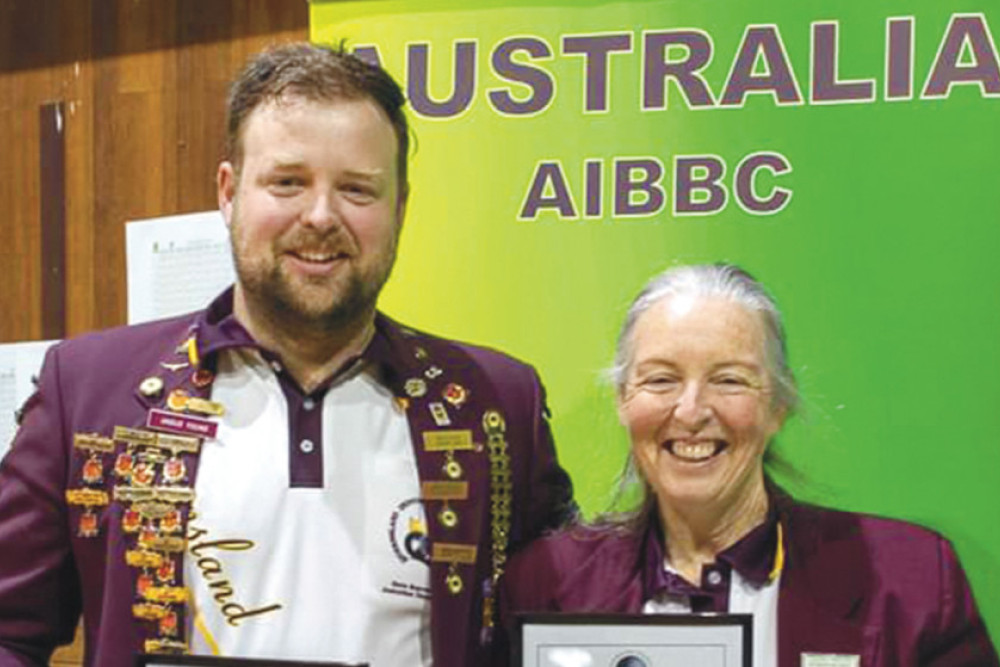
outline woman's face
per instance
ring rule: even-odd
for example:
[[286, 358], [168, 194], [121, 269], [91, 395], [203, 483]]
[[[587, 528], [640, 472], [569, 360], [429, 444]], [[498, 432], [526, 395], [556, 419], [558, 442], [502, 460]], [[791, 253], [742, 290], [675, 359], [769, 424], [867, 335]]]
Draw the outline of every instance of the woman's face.
[[734, 507], [763, 488], [763, 456], [768, 442], [783, 424], [783, 410], [774, 408], [771, 378], [767, 368], [763, 323], [759, 315], [726, 298], [679, 295], [667, 297], [646, 311], [637, 321], [632, 336], [632, 354], [618, 408], [621, 423], [629, 430], [633, 453], [641, 472], [658, 497], [661, 508], [678, 510]]

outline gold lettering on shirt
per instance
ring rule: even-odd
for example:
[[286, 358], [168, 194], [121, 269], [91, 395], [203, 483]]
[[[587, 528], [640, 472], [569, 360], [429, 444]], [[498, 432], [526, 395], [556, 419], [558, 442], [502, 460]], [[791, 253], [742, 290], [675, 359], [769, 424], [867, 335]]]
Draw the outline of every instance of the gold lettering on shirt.
[[210, 539], [207, 529], [197, 527], [193, 522], [189, 522], [187, 538], [188, 542], [188, 552], [194, 562], [203, 581], [207, 584], [216, 605], [230, 626], [237, 628], [242, 620], [278, 611], [283, 607], [279, 602], [254, 608], [248, 608], [236, 601], [236, 592], [231, 581], [226, 578], [223, 564], [216, 556], [226, 552], [251, 551], [255, 546], [254, 541], [243, 539]]

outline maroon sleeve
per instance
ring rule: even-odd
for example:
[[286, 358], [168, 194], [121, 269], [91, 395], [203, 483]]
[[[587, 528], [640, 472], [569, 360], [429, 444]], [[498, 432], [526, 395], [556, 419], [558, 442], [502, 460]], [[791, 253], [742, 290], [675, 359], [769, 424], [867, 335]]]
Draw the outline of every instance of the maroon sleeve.
[[933, 633], [927, 633], [921, 640], [921, 665], [928, 667], [996, 667], [1000, 662], [982, 618], [978, 613], [971, 589], [954, 550], [947, 540], [939, 538], [940, 589], [941, 593], [939, 621]]
[[54, 646], [71, 642], [81, 609], [80, 588], [71, 550], [65, 494], [68, 460], [63, 425], [59, 369], [59, 345], [48, 352], [37, 392], [26, 405], [21, 426], [0, 467], [0, 667], [46, 665]]

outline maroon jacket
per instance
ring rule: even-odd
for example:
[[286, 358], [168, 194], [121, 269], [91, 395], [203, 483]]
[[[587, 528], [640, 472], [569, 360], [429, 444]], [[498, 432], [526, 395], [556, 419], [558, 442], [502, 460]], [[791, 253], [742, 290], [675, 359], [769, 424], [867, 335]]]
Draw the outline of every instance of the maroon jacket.
[[[99, 510], [99, 532], [94, 538], [77, 535], [84, 508], [67, 502], [66, 490], [79, 487], [87, 452], [73, 446], [74, 434], [111, 436], [116, 426], [141, 427], [150, 409], [159, 407], [175, 387], [196, 395], [210, 396], [210, 387], [197, 387], [182, 344], [194, 333], [203, 365], [211, 365], [214, 354], [226, 346], [254, 344], [231, 316], [231, 293], [226, 293], [206, 311], [169, 320], [91, 334], [54, 346], [45, 360], [38, 391], [27, 403], [24, 421], [0, 469], [0, 667], [46, 665], [53, 647], [70, 641], [82, 611], [86, 641], [85, 666], [132, 667], [134, 654], [160, 631], [154, 622], [133, 617], [138, 570], [126, 564], [125, 551], [136, 548], [136, 538], [122, 529], [122, 504], [115, 499], [116, 476], [109, 473], [92, 488], [107, 491], [111, 504]], [[497, 352], [439, 339], [408, 330], [379, 315], [376, 336], [365, 354], [384, 365], [392, 391], [409, 406], [407, 410], [421, 481], [442, 479], [442, 454], [425, 449], [423, 434], [439, 430], [428, 407], [405, 391], [406, 380], [425, 381], [428, 395], [439, 397], [450, 382], [469, 390], [461, 409], [453, 409], [451, 429], [470, 429], [475, 443], [486, 443], [482, 417], [487, 410], [498, 410], [505, 419], [512, 488], [510, 543], [512, 549], [563, 521], [572, 507], [570, 480], [557, 463], [544, 409], [544, 394], [534, 369]], [[475, 563], [457, 565], [465, 586], [455, 595], [447, 588], [448, 562], [431, 563], [431, 638], [435, 666], [464, 667], [488, 663], [493, 648], [482, 633], [484, 587], [491, 574], [490, 464], [488, 447], [478, 447], [454, 453], [469, 487], [469, 498], [458, 502], [463, 521], [448, 531], [435, 520], [428, 521], [430, 541], [475, 546]], [[157, 376], [165, 382], [164, 390], [151, 399], [138, 390], [144, 379]], [[197, 454], [186, 454], [187, 484], [193, 488], [197, 469]], [[106, 472], [125, 445], [116, 441], [116, 452], [102, 455]], [[427, 517], [437, 517], [440, 501], [427, 501]]]
[[[912, 524], [796, 503], [784, 495], [776, 500], [785, 535], [786, 559], [780, 582], [778, 609], [778, 666], [799, 667], [803, 652], [860, 655], [862, 667], [995, 667], [999, 662], [953, 548], [942, 536]], [[640, 613], [647, 596], [644, 583], [646, 541], [656, 534], [650, 529], [646, 535], [632, 535], [605, 529], [575, 528], [540, 539], [512, 559], [500, 594], [508, 627], [514, 612], [569, 612]]]

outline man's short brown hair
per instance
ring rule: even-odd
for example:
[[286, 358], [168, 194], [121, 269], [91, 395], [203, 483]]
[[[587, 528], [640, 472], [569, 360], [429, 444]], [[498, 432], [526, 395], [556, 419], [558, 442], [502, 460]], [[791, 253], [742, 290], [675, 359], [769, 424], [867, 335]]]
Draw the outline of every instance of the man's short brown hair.
[[406, 189], [409, 130], [404, 110], [405, 97], [400, 87], [386, 71], [347, 52], [343, 44], [331, 47], [302, 43], [294, 43], [273, 48], [258, 54], [245, 67], [231, 86], [227, 104], [226, 156], [238, 173], [243, 156], [242, 130], [249, 115], [260, 105], [287, 96], [299, 97], [311, 101], [329, 101], [371, 99], [386, 113], [395, 131], [398, 144], [397, 169], [402, 192]]

